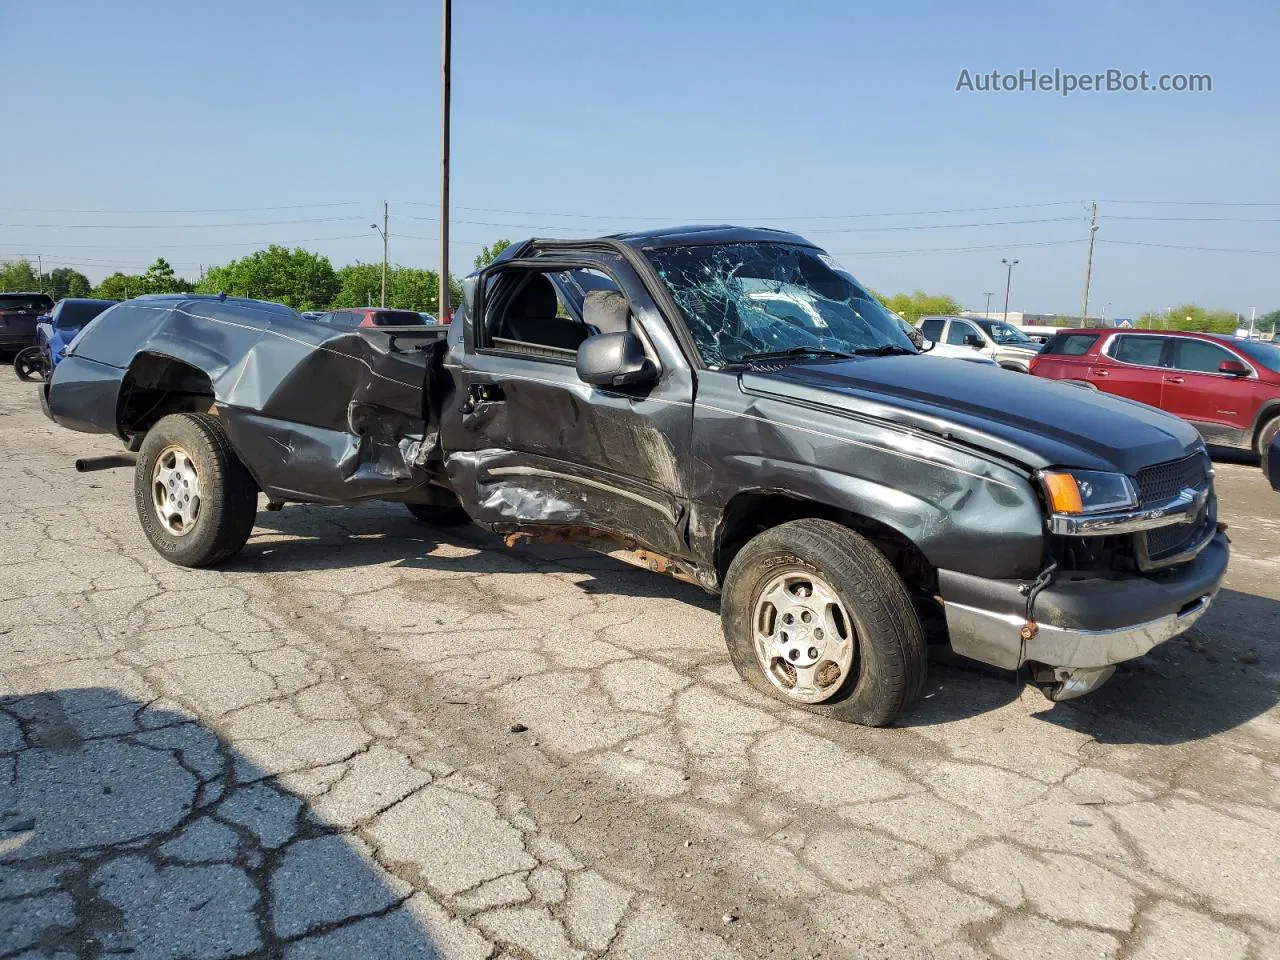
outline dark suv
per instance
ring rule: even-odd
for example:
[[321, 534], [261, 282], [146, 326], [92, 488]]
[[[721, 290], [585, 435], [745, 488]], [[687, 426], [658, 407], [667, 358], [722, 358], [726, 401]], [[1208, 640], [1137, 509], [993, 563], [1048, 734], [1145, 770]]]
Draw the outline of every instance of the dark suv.
[[1261, 455], [1280, 431], [1280, 346], [1266, 342], [1198, 332], [1078, 329], [1064, 331], [1053, 337], [1031, 363], [1031, 373], [1038, 376], [1072, 382], [1163, 409], [1192, 423], [1210, 444], [1255, 450]]
[[53, 309], [54, 301], [49, 295], [42, 293], [0, 293], [0, 352], [16, 352], [35, 343], [36, 326], [37, 318]]

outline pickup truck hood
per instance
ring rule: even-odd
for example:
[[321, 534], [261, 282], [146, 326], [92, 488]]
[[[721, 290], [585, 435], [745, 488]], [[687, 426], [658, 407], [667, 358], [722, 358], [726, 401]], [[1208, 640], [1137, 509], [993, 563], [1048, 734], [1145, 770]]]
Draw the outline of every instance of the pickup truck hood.
[[1145, 465], [1182, 458], [1200, 445], [1199, 435], [1189, 424], [1155, 408], [1078, 387], [962, 361], [926, 360], [916, 356], [894, 356], [830, 362], [799, 362], [775, 371], [746, 372], [740, 376], [743, 391], [826, 409], [838, 414], [885, 421], [956, 440], [1033, 468], [1056, 466], [1118, 471], [1133, 475]]

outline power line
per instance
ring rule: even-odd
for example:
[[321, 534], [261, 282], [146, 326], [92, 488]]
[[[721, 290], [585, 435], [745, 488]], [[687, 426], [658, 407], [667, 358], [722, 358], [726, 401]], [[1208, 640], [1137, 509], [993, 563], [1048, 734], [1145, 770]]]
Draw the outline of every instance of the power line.
[[1280, 201], [1233, 201], [1179, 200], [1101, 200], [1097, 202], [1125, 205], [1197, 206], [1240, 206], [1247, 207], [1254, 206], [1271, 207], [1280, 206]]
[[141, 250], [148, 251], [160, 248], [198, 248], [213, 247], [264, 246], [275, 245], [286, 246], [304, 243], [335, 241], [354, 239], [367, 239], [369, 235], [363, 234], [289, 239], [273, 238], [265, 240], [190, 242], [173, 243], [168, 241], [139, 246], [98, 243], [92, 244], [44, 243], [39, 244], [42, 250], [53, 248], [108, 250]]
[[1245, 254], [1254, 254], [1280, 256], [1280, 251], [1236, 248], [1228, 248], [1182, 245], [1155, 242], [1118, 240], [1106, 238], [1099, 238], [1098, 243], [1169, 249], [1202, 252], [1215, 252]]
[[198, 209], [151, 209], [147, 208], [131, 209], [70, 209], [23, 207], [10, 207], [0, 208], [0, 212], [112, 215], [153, 214], [160, 215], [253, 212], [306, 209], [360, 205], [363, 201], [343, 201], [339, 202], [324, 202], [275, 206], [210, 208]]
[[850, 252], [831, 252], [834, 257], [848, 257], [871, 258], [889, 256], [929, 255], [971, 252], [990, 250], [1005, 250], [1014, 251], [1026, 248], [1039, 247], [1060, 246], [1087, 243], [1086, 237], [1060, 240], [988, 244], [943, 248], [923, 248], [888, 250], [873, 250]]
[[1112, 220], [1155, 222], [1230, 222], [1271, 223], [1280, 222], [1280, 217], [1257, 218], [1247, 217], [1203, 217], [1181, 216], [1147, 216], [1125, 215], [1110, 215], [1106, 218]]
[[[1064, 217], [1034, 218], [1017, 220], [991, 221], [951, 224], [922, 224], [889, 226], [821, 228], [822, 233], [889, 232], [919, 230], [959, 229], [1066, 222], [1079, 222], [1082, 218], [1078, 216]], [[563, 230], [567, 228], [562, 225], [517, 224], [501, 222], [461, 220], [454, 219], [453, 223], [491, 227], [516, 228], [530, 230]], [[438, 222], [438, 217], [403, 215], [407, 219], [418, 221]]]
[[235, 228], [313, 223], [325, 223], [359, 221], [365, 218], [359, 216], [306, 218], [271, 221], [263, 221], [199, 224], [195, 223], [179, 224], [55, 224], [0, 224], [0, 228], [31, 229], [98, 229], [102, 230], [189, 229]]
[[[978, 212], [989, 212], [1071, 205], [1084, 202], [1075, 200], [1054, 201], [994, 206], [888, 212], [868, 212], [848, 214], [835, 214], [758, 217], [744, 217], [736, 219], [746, 222], [779, 222], [813, 220], [834, 220], [907, 216], [939, 215]], [[537, 217], [553, 217], [577, 219], [623, 221], [642, 221], [672, 223], [689, 222], [715, 222], [724, 218], [671, 217], [647, 215], [624, 215], [569, 213], [553, 211], [530, 211], [500, 208], [451, 205], [456, 209], [478, 212]], [[439, 204], [419, 201], [402, 200], [396, 202], [414, 206], [438, 208]], [[481, 224], [503, 226], [509, 224]]]

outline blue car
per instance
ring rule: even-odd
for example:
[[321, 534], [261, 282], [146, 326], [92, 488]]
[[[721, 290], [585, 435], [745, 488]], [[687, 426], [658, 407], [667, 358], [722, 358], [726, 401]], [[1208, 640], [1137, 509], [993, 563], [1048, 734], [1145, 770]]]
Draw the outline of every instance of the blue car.
[[84, 326], [119, 301], [81, 298], [65, 298], [57, 302], [49, 313], [38, 316], [36, 324], [34, 346], [22, 351], [14, 361], [15, 370], [20, 378], [25, 380], [48, 379], [65, 353], [65, 349]]

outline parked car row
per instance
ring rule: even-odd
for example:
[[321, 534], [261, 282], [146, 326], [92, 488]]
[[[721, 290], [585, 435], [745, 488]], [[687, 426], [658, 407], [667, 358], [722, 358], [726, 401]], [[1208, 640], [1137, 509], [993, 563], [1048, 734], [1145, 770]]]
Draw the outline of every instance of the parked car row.
[[35, 325], [34, 343], [20, 350], [14, 359], [14, 368], [19, 378], [25, 380], [47, 379], [76, 335], [88, 322], [119, 301], [82, 298], [64, 298], [53, 305], [51, 311], [38, 317]]
[[51, 310], [55, 304], [49, 295], [42, 293], [0, 293], [0, 351], [15, 352], [34, 345], [37, 319]]

